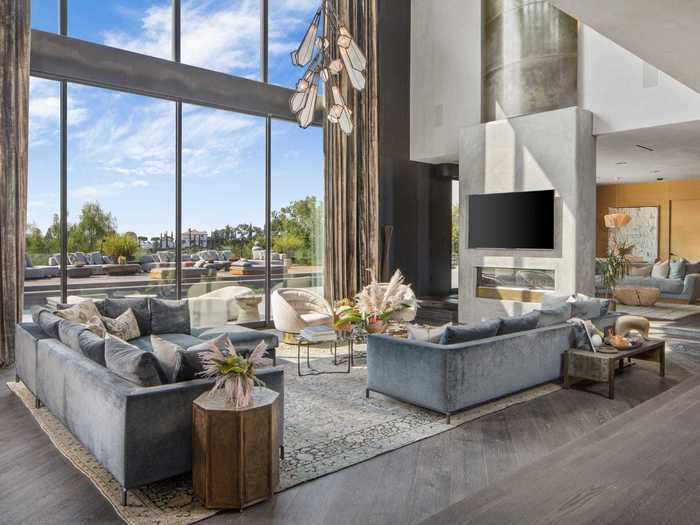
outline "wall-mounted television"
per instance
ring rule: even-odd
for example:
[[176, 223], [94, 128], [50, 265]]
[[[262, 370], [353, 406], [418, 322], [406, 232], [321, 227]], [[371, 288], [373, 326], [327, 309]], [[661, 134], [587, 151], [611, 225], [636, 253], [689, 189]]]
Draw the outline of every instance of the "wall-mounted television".
[[469, 195], [468, 232], [468, 247], [473, 248], [538, 249], [554, 249], [554, 205], [555, 193], [553, 189], [543, 191], [527, 191], [508, 193], [476, 194]]

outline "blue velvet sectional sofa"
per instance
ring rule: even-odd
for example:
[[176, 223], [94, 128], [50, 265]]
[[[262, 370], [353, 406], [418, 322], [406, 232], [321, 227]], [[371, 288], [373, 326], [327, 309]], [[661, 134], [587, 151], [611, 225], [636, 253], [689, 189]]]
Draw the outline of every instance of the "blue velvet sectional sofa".
[[[572, 323], [560, 322], [548, 326], [454, 344], [431, 343], [380, 335], [371, 335], [368, 340], [367, 357], [368, 378], [367, 396], [374, 392], [444, 414], [448, 423], [452, 413], [525, 389], [561, 378], [562, 356], [567, 349], [576, 346], [578, 334]], [[591, 320], [602, 330], [614, 324], [617, 314], [606, 314]]]
[[[59, 339], [68, 331], [57, 328], [60, 323], [71, 323], [56, 316], [49, 310], [36, 309], [37, 323], [23, 323], [16, 326], [16, 375], [36, 397], [37, 406], [45, 405], [75, 436], [119, 482], [123, 489], [123, 504], [126, 504], [126, 490], [191, 471], [192, 401], [212, 386], [213, 380], [201, 379], [144, 387], [127, 380], [106, 367], [96, 354], [73, 341]], [[225, 332], [238, 349], [254, 347], [261, 340], [265, 341], [272, 357], [279, 341], [274, 333], [251, 330], [233, 325], [193, 329], [188, 333], [162, 333], [157, 336], [187, 348]], [[284, 377], [282, 369], [266, 368], [257, 372], [268, 388], [279, 392], [284, 407]], [[151, 350], [149, 334], [129, 342], [146, 351]], [[283, 407], [278, 427], [280, 431], [279, 442], [283, 443]]]

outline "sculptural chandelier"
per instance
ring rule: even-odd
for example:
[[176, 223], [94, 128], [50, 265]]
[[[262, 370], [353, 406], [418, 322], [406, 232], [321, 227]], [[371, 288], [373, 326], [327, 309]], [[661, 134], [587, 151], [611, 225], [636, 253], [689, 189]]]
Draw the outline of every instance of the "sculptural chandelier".
[[[352, 87], [361, 92], [365, 86], [365, 78], [363, 74], [367, 65], [367, 60], [347, 29], [341, 22], [330, 0], [322, 0], [297, 50], [291, 53], [292, 62], [295, 66], [307, 68], [303, 76], [297, 83], [295, 92], [290, 101], [290, 107], [301, 127], [306, 128], [312, 123], [320, 81], [325, 82], [326, 90], [330, 89], [331, 106], [328, 111], [328, 121], [339, 125], [342, 132], [349, 135], [353, 129], [352, 113], [345, 103], [339, 87], [339, 76], [345, 71]], [[337, 49], [338, 56], [333, 56], [331, 51]]]

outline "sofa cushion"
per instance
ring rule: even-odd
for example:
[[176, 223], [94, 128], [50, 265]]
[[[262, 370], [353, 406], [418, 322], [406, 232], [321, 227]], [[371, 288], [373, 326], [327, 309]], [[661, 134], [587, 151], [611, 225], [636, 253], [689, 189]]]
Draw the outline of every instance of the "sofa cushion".
[[601, 302], [596, 299], [591, 299], [589, 300], [578, 300], [571, 303], [572, 309], [572, 318], [589, 319], [600, 317], [601, 313]]
[[668, 278], [669, 274], [670, 264], [668, 260], [664, 261], [661, 261], [654, 264], [651, 275], [652, 278], [661, 279]]
[[557, 308], [564, 304], [568, 303], [571, 297], [570, 295], [545, 294], [543, 297], [541, 304], [542, 309], [552, 309]]
[[235, 325], [223, 325], [214, 327], [204, 327], [195, 329], [192, 335], [204, 340], [209, 340], [225, 334], [237, 348], [242, 348], [253, 349], [262, 339], [267, 344], [268, 348], [276, 348], [279, 343], [277, 335], [271, 332], [254, 330], [246, 327]]
[[566, 322], [571, 317], [572, 307], [570, 303], [565, 303], [559, 306], [540, 310], [540, 314], [537, 327], [545, 327]]
[[79, 346], [82, 353], [91, 360], [105, 367], [105, 338], [99, 336], [87, 329], [80, 332], [78, 336]]
[[139, 348], [113, 336], [108, 335], [105, 341], [105, 360], [107, 368], [119, 376], [140, 386], [148, 387], [162, 384], [161, 375], [158, 362], [156, 358], [152, 353], [143, 351]]
[[186, 334], [190, 334], [190, 321], [189, 308], [186, 300], [179, 301], [175, 300], [151, 299], [151, 325], [152, 333], [157, 334], [177, 333]]
[[686, 275], [695, 274], [700, 274], [700, 261], [698, 262], [693, 263], [687, 262], [686, 265]]
[[653, 269], [653, 264], [630, 264], [628, 270], [628, 275], [632, 276], [645, 277], [650, 277]]
[[85, 326], [79, 323], [63, 319], [58, 325], [58, 339], [66, 346], [77, 352], [82, 353], [80, 346], [80, 334], [88, 329]]
[[53, 310], [42, 306], [34, 306], [32, 309], [32, 318], [35, 324], [37, 324], [46, 335], [52, 338], [58, 339], [59, 337], [58, 330], [59, 324], [63, 319], [55, 314]]
[[680, 279], [651, 279], [651, 286], [655, 287], [660, 289], [662, 293], [674, 294], [678, 294], [682, 293], [684, 286], [684, 280]]
[[[104, 299], [96, 300], [93, 299], [92, 302], [96, 306], [98, 311], [100, 315], [105, 315], [104, 306]], [[64, 310], [70, 308], [74, 306], [74, 304], [62, 303], [56, 303], [56, 310]]]
[[104, 316], [101, 319], [108, 333], [125, 341], [127, 341], [138, 338], [142, 335], [139, 330], [138, 322], [132, 309], [130, 308], [114, 319]]
[[526, 314], [501, 319], [501, 324], [498, 331], [498, 335], [504, 335], [529, 330], [536, 328], [539, 320], [540, 312], [538, 311], [533, 311]]
[[408, 339], [417, 341], [435, 343], [439, 343], [447, 327], [452, 325], [451, 321], [441, 326], [424, 326], [408, 324], [406, 328], [408, 335]]
[[669, 265], [669, 274], [668, 279], [684, 279], [686, 271], [686, 263], [688, 262], [683, 259], [677, 261], [671, 261]]
[[69, 308], [56, 310], [56, 315], [67, 320], [79, 323], [87, 323], [92, 318], [101, 315], [95, 304], [92, 301], [88, 300], [70, 306]]
[[149, 335], [151, 332], [151, 313], [149, 307], [149, 300], [142, 298], [126, 298], [118, 299], [108, 298], [104, 300], [104, 316], [111, 318], [117, 318], [127, 310], [132, 309], [137, 321], [141, 335]]
[[157, 359], [164, 378], [167, 383], [174, 383], [182, 380], [180, 377], [183, 366], [184, 358], [184, 349], [176, 344], [165, 340], [155, 335], [150, 336], [152, 350], [153, 354]]
[[502, 320], [496, 319], [468, 325], [454, 325], [446, 327], [439, 344], [451, 344], [462, 343], [497, 336]]

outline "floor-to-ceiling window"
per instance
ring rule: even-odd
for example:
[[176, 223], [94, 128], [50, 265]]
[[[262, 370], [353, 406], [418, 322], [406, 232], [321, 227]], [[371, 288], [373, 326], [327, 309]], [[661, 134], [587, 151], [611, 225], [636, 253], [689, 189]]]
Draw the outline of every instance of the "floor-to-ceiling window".
[[68, 198], [68, 293], [71, 299], [78, 297], [102, 298], [107, 297], [141, 296], [176, 297], [174, 257], [160, 266], [152, 264], [154, 255], [172, 250], [175, 226], [175, 115], [173, 102], [69, 83], [67, 192]]
[[[269, 321], [266, 293], [279, 286], [309, 287], [321, 292], [323, 280], [323, 151], [321, 127], [300, 129], [267, 82], [291, 87], [304, 71], [291, 65], [289, 57], [314, 13], [312, 4], [288, 0], [148, 0], [113, 0], [96, 3], [85, 0], [32, 0], [33, 28], [167, 60], [179, 61], [202, 69], [182, 68], [185, 81], [166, 93], [153, 86], [162, 63], [154, 61], [152, 70], [136, 73], [125, 86], [115, 85], [107, 72], [102, 80], [95, 70], [110, 68], [109, 56], [86, 65], [91, 85], [84, 85], [79, 62], [58, 73], [42, 71], [38, 73], [58, 80], [32, 77], [30, 105], [30, 148], [28, 254], [25, 305], [125, 296], [186, 297], [195, 300], [197, 323]], [[214, 90], [206, 94], [191, 90], [187, 77], [194, 79], [204, 69], [256, 81], [260, 84], [233, 84], [231, 103]], [[122, 61], [128, 59], [117, 51], [95, 46], [95, 53], [113, 53]], [[65, 249], [61, 246], [61, 226], [66, 228]], [[260, 15], [268, 12], [267, 33]], [[237, 302], [238, 292], [243, 292], [250, 298]], [[61, 193], [65, 193], [65, 209], [61, 205]], [[67, 264], [62, 275], [61, 259]]]
[[60, 175], [59, 166], [60, 144], [59, 134], [60, 108], [59, 82], [31, 77], [30, 82], [29, 109], [28, 185], [26, 251], [24, 305], [27, 310], [36, 305], [46, 304], [48, 298], [60, 299], [60, 274], [56, 257], [60, 251]]
[[317, 293], [323, 294], [324, 229], [323, 210], [324, 187], [323, 180], [323, 134], [321, 128], [302, 129], [293, 122], [273, 120], [271, 148], [272, 194], [271, 237], [274, 287], [308, 288]]
[[194, 326], [209, 326], [230, 322], [252, 323], [265, 320], [266, 267], [265, 262], [265, 231], [266, 213], [265, 200], [265, 119], [226, 111], [190, 105], [183, 105], [182, 230], [182, 252], [183, 256], [182, 295], [191, 300], [191, 320]]
[[456, 292], [459, 287], [459, 201], [459, 180], [452, 180], [452, 213], [451, 236], [451, 289]]

